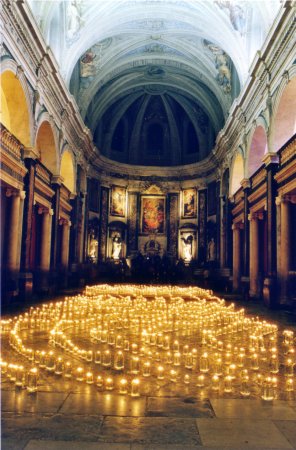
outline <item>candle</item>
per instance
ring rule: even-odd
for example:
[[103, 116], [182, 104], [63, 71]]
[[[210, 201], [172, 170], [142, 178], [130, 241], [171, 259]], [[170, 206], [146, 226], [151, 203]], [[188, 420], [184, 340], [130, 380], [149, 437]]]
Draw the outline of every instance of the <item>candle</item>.
[[213, 375], [211, 382], [212, 380], [212, 389], [215, 391], [219, 391], [220, 385], [220, 381], [219, 376], [215, 374], [216, 375]]
[[113, 390], [114, 388], [114, 383], [113, 378], [109, 377], [108, 377], [105, 382], [106, 391], [107, 390]]
[[84, 379], [84, 372], [82, 367], [78, 367], [76, 370], [76, 380], [80, 382], [82, 382]]
[[114, 366], [115, 370], [123, 370], [124, 368], [124, 355], [122, 351], [118, 351], [115, 355], [114, 362]]
[[68, 379], [72, 377], [72, 363], [69, 361], [68, 360], [65, 364], [64, 369], [64, 377]]
[[157, 377], [159, 380], [163, 380], [164, 378], [164, 368], [162, 366], [158, 366], [157, 371]]
[[126, 379], [124, 378], [122, 378], [119, 383], [119, 393], [122, 394], [127, 394], [128, 387], [128, 383]]
[[143, 367], [143, 376], [145, 377], [149, 377], [151, 373], [151, 365], [149, 361], [145, 361], [147, 362], [144, 362]]
[[36, 367], [34, 367], [29, 370], [27, 378], [27, 389], [28, 393], [36, 393], [37, 391], [38, 375], [38, 371]]
[[89, 384], [93, 384], [93, 373], [91, 372], [87, 372], [85, 376], [86, 380], [86, 383]]
[[140, 396], [139, 388], [140, 384], [140, 380], [137, 378], [136, 378], [132, 380], [131, 385], [131, 395], [132, 397], [136, 397]]

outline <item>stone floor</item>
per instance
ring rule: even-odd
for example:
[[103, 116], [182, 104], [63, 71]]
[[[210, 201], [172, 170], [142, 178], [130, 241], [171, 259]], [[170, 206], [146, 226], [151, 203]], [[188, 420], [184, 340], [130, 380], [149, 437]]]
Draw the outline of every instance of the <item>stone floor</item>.
[[[221, 450], [248, 449], [252, 450], [275, 449], [296, 449], [296, 399], [294, 395], [288, 400], [275, 400], [271, 402], [265, 402], [259, 399], [227, 398], [218, 398], [211, 396], [194, 395], [192, 391], [181, 390], [177, 395], [162, 391], [161, 387], [155, 385], [155, 396], [143, 396], [136, 398], [110, 393], [99, 392], [92, 386], [85, 385], [76, 387], [70, 386], [66, 389], [53, 381], [50, 387], [42, 386], [37, 394], [29, 394], [24, 390], [16, 391], [11, 384], [3, 380], [1, 393], [2, 413], [2, 450], [11, 450], [156, 450], [217, 449]], [[267, 317], [282, 326], [296, 330], [295, 318], [284, 311], [268, 311], [259, 304], [243, 304], [251, 314]]]

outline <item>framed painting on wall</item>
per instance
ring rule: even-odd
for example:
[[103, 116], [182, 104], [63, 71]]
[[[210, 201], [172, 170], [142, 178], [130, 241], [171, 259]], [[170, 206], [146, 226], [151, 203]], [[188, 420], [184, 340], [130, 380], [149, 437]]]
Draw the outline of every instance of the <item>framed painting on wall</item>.
[[165, 197], [161, 196], [141, 196], [141, 232], [149, 234], [150, 233], [164, 233], [165, 229]]
[[195, 188], [191, 188], [189, 189], [184, 189], [182, 192], [182, 218], [186, 219], [195, 218], [197, 217], [197, 193]]
[[112, 186], [111, 194], [110, 211], [110, 215], [120, 217], [125, 217], [126, 213], [126, 190], [124, 187], [116, 186]]

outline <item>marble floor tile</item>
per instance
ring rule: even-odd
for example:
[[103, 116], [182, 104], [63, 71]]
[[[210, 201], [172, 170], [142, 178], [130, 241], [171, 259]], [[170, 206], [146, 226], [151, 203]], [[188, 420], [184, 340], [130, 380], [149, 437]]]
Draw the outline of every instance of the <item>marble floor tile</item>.
[[220, 447], [227, 447], [234, 448], [237, 450], [253, 447], [264, 447], [272, 449], [289, 449], [293, 448], [286, 438], [270, 420], [227, 419], [196, 419], [202, 443], [205, 446], [222, 448]]
[[296, 420], [296, 411], [284, 401], [278, 400], [271, 402], [265, 402], [260, 400], [244, 399], [212, 399], [211, 397], [210, 401], [217, 418], [233, 418], [256, 419], [286, 420]]
[[1, 446], [0, 448], [3, 450], [23, 450], [25, 447], [28, 441], [26, 440], [10, 439], [2, 438], [1, 441]]
[[130, 444], [118, 443], [104, 443], [92, 442], [78, 441], [74, 442], [62, 441], [57, 441], [35, 440], [31, 440], [25, 448], [24, 450], [130, 450]]
[[274, 421], [275, 424], [278, 428], [284, 435], [294, 448], [296, 448], [296, 421], [289, 421], [281, 420], [279, 421]]
[[149, 417], [142, 418], [122, 417], [106, 417], [102, 426], [102, 440], [109, 442], [135, 442], [149, 444], [169, 444], [196, 445], [201, 443], [196, 425], [195, 419], [180, 419], [159, 417], [155, 418]]
[[24, 412], [37, 413], [54, 413], [58, 412], [58, 411], [69, 394], [65, 393], [52, 393], [38, 392], [35, 394], [29, 394], [24, 390], [19, 391], [1, 391], [1, 407], [2, 411], [7, 412], [13, 412], [20, 413]]
[[133, 398], [126, 396], [113, 394], [101, 393], [97, 392], [91, 395], [80, 393], [74, 393], [69, 395], [69, 396], [63, 405], [60, 412], [64, 414], [88, 414], [124, 416], [134, 416], [136, 417], [145, 415], [146, 402], [146, 398], [141, 397], [139, 398]]
[[99, 440], [101, 433], [102, 417], [87, 415], [89, 416], [68, 416], [57, 414], [52, 416], [38, 415], [5, 417], [2, 418], [2, 437], [6, 439], [16, 439], [20, 441], [24, 440], [45, 439], [51, 440], [74, 441], [78, 440], [85, 441], [95, 441]]
[[147, 407], [147, 416], [162, 417], [206, 417], [210, 418], [215, 416], [211, 406], [210, 402], [207, 400], [198, 400], [193, 397], [181, 398], [149, 397]]

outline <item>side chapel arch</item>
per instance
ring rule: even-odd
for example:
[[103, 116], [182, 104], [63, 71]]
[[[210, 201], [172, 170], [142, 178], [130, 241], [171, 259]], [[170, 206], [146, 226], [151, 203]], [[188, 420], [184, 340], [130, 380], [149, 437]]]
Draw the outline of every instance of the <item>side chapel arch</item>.
[[239, 150], [234, 156], [231, 168], [230, 176], [229, 195], [233, 195], [239, 190], [241, 186], [241, 182], [244, 178], [244, 159], [242, 154]]
[[17, 69], [11, 61], [8, 69], [3, 63], [2, 72], [0, 77], [1, 95], [1, 112], [0, 119], [4, 126], [26, 147], [31, 147], [32, 143], [32, 122], [30, 101], [25, 76], [21, 73], [16, 73]]

